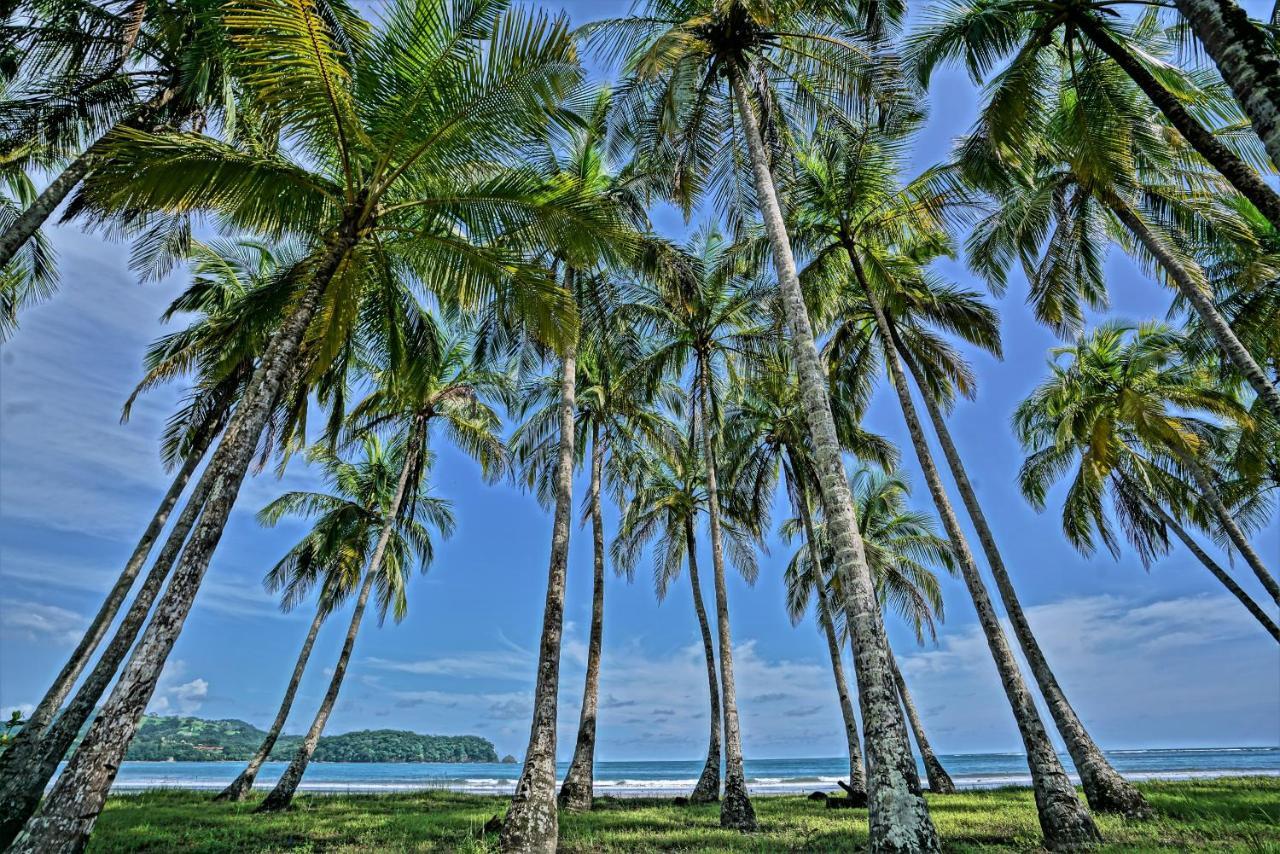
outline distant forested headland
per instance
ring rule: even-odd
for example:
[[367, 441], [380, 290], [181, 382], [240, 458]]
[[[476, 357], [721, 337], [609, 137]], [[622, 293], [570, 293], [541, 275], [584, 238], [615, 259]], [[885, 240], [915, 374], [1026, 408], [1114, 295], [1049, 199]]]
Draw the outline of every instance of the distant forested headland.
[[[199, 761], [248, 760], [262, 743], [265, 732], [248, 723], [238, 720], [208, 720], [192, 717], [146, 715], [143, 719], [125, 759], [137, 761]], [[493, 742], [475, 735], [452, 736], [424, 735], [408, 731], [383, 729], [355, 731], [321, 738], [314, 757], [316, 761], [341, 762], [499, 762]], [[281, 735], [269, 759], [288, 761], [297, 750], [302, 736]]]

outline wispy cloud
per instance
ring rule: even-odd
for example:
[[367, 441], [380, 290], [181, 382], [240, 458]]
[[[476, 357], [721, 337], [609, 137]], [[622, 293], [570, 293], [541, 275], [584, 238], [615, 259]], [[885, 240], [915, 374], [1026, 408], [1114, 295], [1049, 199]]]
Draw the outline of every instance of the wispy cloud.
[[79, 614], [64, 608], [37, 602], [5, 598], [0, 601], [0, 624], [4, 635], [29, 641], [71, 646], [75, 644], [82, 635], [87, 621]]

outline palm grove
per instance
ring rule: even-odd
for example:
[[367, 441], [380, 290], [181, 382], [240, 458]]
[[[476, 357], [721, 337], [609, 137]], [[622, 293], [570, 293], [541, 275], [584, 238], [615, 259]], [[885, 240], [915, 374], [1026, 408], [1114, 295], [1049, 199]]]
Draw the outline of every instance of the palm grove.
[[[1059, 683], [1017, 596], [1018, 566], [1007, 566], [947, 421], [956, 399], [981, 394], [964, 350], [1001, 354], [1000, 318], [983, 295], [945, 280], [934, 261], [960, 255], [997, 295], [1018, 267], [1036, 316], [1070, 343], [1052, 353], [1047, 375], [1012, 417], [1027, 454], [1017, 488], [1040, 509], [1063, 480], [1062, 532], [1079, 551], [1134, 549], [1144, 563], [1181, 548], [1215, 577], [1276, 642], [1280, 585], [1250, 539], [1273, 513], [1280, 406], [1280, 198], [1269, 179], [1280, 160], [1280, 63], [1271, 31], [1223, 0], [1156, 5], [1012, 0], [929, 4], [909, 29], [900, 3], [719, 0], [649, 0], [629, 16], [572, 29], [564, 18], [494, 0], [386, 0], [372, 22], [340, 0], [32, 0], [9, 10], [2, 49], [5, 200], [0, 208], [3, 334], [20, 336], [22, 312], [57, 289], [56, 257], [41, 228], [59, 220], [128, 240], [140, 278], [185, 269], [188, 283], [168, 312], [189, 322], [150, 347], [136, 395], [169, 383], [186, 392], [161, 439], [174, 479], [85, 635], [0, 759], [0, 841], [15, 852], [82, 849], [217, 548], [245, 475], [302, 456], [326, 478], [324, 491], [283, 494], [259, 512], [263, 524], [302, 516], [311, 529], [266, 575], [285, 606], [315, 613], [264, 744], [222, 798], [245, 799], [287, 719], [321, 624], [349, 604], [349, 625], [323, 699], [285, 774], [258, 809], [288, 807], [337, 700], [367, 610], [403, 617], [413, 571], [425, 571], [461, 509], [430, 488], [434, 449], [443, 441], [475, 459], [481, 478], [521, 483], [553, 512], [529, 745], [500, 839], [504, 851], [555, 851], [558, 809], [590, 810], [608, 570], [628, 575], [650, 559], [659, 598], [687, 577], [706, 660], [709, 720], [707, 763], [690, 799], [720, 802], [721, 825], [750, 832], [756, 823], [745, 780], [726, 575], [754, 580], [775, 494], [785, 495], [787, 611], [797, 623], [811, 615], [827, 649], [849, 750], [849, 800], [866, 804], [874, 851], [939, 850], [910, 745], [915, 740], [931, 791], [952, 790], [883, 629], [901, 620], [923, 641], [943, 617], [938, 572], [962, 578], [1025, 750], [1046, 847], [1060, 850], [1099, 841], [1091, 810], [1151, 816], [1143, 796], [1112, 768]], [[580, 719], [569, 770], [557, 792], [559, 662], [575, 498], [590, 531], [592, 612]], [[944, 64], [962, 64], [983, 91], [978, 123], [922, 174], [905, 173], [929, 78]], [[1108, 303], [1104, 262], [1114, 243], [1171, 294], [1166, 322], [1085, 324]], [[911, 448], [897, 448], [861, 421], [880, 385], [899, 406]], [[683, 243], [653, 233], [646, 212], [665, 201], [706, 222]], [[898, 463], [914, 454], [936, 517], [912, 506]], [[610, 90], [587, 83], [584, 56], [618, 72]], [[1052, 745], [1056, 731], [1081, 778], [1082, 801]], [[57, 765], [85, 724], [89, 730], [60, 775]]]

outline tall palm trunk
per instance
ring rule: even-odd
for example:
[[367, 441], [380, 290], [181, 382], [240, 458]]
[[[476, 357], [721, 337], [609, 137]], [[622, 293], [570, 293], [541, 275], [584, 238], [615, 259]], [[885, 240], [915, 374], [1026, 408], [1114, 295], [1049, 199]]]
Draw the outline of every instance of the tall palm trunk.
[[0, 780], [0, 849], [12, 842], [35, 811], [59, 764], [89, 718], [128, 654], [208, 497], [210, 484], [202, 478], [194, 490], [120, 624], [95, 665], [67, 706], [45, 731], [42, 737], [23, 741], [19, 735], [4, 754], [11, 760], [8, 774]]
[[593, 538], [593, 587], [592, 610], [584, 690], [574, 754], [560, 791], [559, 802], [561, 807], [576, 811], [591, 810], [593, 799], [594, 755], [598, 709], [599, 677], [602, 642], [605, 571], [605, 553], [601, 493], [601, 483], [605, 448], [601, 442], [599, 424], [593, 424], [590, 493], [590, 509]]
[[[558, 814], [556, 800], [556, 717], [560, 650], [563, 631], [565, 581], [569, 546], [572, 497], [576, 363], [576, 343], [572, 342], [566, 348], [562, 364], [559, 452], [555, 479], [555, 506], [551, 549], [530, 738], [520, 779], [503, 824], [500, 841], [501, 851], [534, 854], [555, 854], [558, 840]], [[566, 289], [572, 292], [572, 268], [566, 270]]]
[[[1195, 150], [1239, 192], [1252, 203], [1275, 227], [1280, 228], [1280, 195], [1269, 186], [1260, 174], [1238, 156], [1212, 132], [1191, 115], [1178, 96], [1165, 87], [1131, 51], [1119, 43], [1086, 13], [1076, 18], [1082, 31], [1127, 74]], [[1220, 0], [1211, 0], [1216, 6]]]
[[[405, 455], [394, 494], [385, 514], [373, 554], [370, 559], [339, 658], [326, 693], [307, 733], [290, 763], [275, 786], [255, 812], [279, 811], [289, 807], [336, 703], [372, 587], [381, 572], [386, 550], [398, 522], [409, 486], [410, 477], [416, 463], [421, 442], [425, 440], [426, 418], [418, 415], [412, 420], [407, 438]], [[295, 672], [300, 677], [300, 666]]]
[[30, 240], [88, 172], [92, 159], [88, 148], [71, 161], [13, 221], [0, 236], [0, 268], [6, 266], [26, 242]]
[[209, 483], [208, 498], [168, 586], [116, 686], [41, 809], [14, 844], [13, 852], [75, 852], [83, 849], [161, 673], [205, 575], [285, 375], [297, 355], [305, 333], [327, 287], [357, 242], [354, 220], [349, 220], [339, 231], [293, 309], [271, 341], [226, 432], [200, 480]]
[[[290, 805], [336, 703], [372, 588], [378, 572], [379, 556], [375, 555], [375, 559], [365, 574], [341, 651], [328, 687], [311, 725], [287, 768], [273, 789], [255, 811], [256, 813], [286, 810]], [[394, 513], [389, 524], [394, 527]]]
[[691, 803], [705, 803], [720, 800], [721, 748], [721, 717], [720, 696], [713, 640], [700, 586], [696, 555], [696, 543], [693, 518], [689, 517], [685, 521], [686, 550], [688, 555], [688, 570], [694, 606], [699, 625], [704, 651], [709, 688], [709, 699], [710, 731], [706, 762], [690, 798]]
[[1280, 419], [1280, 394], [1248, 350], [1238, 338], [1217, 308], [1205, 283], [1202, 271], [1190, 268], [1178, 255], [1127, 202], [1114, 193], [1102, 193], [1102, 200], [1161, 266], [1213, 336], [1219, 348], [1253, 388], [1262, 402], [1276, 417]]
[[1160, 503], [1143, 491], [1139, 491], [1146, 503], [1167, 527], [1171, 529], [1201, 564], [1205, 566], [1224, 587], [1235, 596], [1273, 638], [1280, 642], [1280, 628], [1262, 608], [1236, 583], [1234, 579], [1209, 556], [1190, 535], [1163, 507]]
[[276, 716], [257, 751], [243, 771], [223, 790], [215, 797], [215, 801], [243, 801], [251, 790], [262, 765], [269, 757], [285, 725], [317, 635], [326, 615], [323, 600], [319, 604], [299, 654]]
[[23, 748], [24, 743], [40, 741], [77, 680], [85, 669], [119, 611], [194, 471], [198, 466], [222, 423], [222, 414], [215, 414], [197, 433], [192, 447], [122, 571], [71, 655], [12, 743], [0, 757], [0, 781], [9, 778], [23, 758], [29, 755]]
[[1239, 527], [1216, 486], [1212, 477], [1199, 460], [1187, 450], [1175, 445], [1172, 450], [1192, 476], [1200, 492], [1200, 497], [1208, 502], [1229, 540], [1239, 551], [1269, 594], [1280, 604], [1280, 587], [1244, 533]]
[[1253, 23], [1243, 9], [1231, 0], [1175, 0], [1177, 9], [1190, 25], [1252, 124], [1254, 130], [1262, 141], [1273, 163], [1280, 168], [1280, 55], [1266, 33]]
[[800, 389], [819, 474], [820, 488], [836, 557], [835, 571], [843, 574], [849, 585], [850, 630], [869, 766], [869, 845], [873, 852], [938, 852], [940, 843], [917, 782], [913, 784], [914, 762], [886, 662], [888, 647], [846, 477], [828, 393], [827, 382], [814, 339], [760, 130], [740, 71], [732, 65], [726, 69], [743, 124], [760, 210], [768, 236], [791, 337]]
[[956, 790], [954, 783], [938, 759], [929, 742], [912, 698], [896, 661], [896, 657], [891, 654], [889, 661], [900, 699], [904, 708], [922, 758], [930, 791], [936, 794], [953, 794]]
[[720, 813], [720, 826], [748, 832], [757, 830], [755, 814], [746, 788], [736, 696], [720, 516], [714, 434], [712, 429], [710, 375], [706, 359], [699, 355], [697, 381], [700, 391], [701, 415], [701, 430], [706, 472], [707, 498], [716, 608], [724, 732], [725, 769], [724, 792]]
[[1118, 813], [1136, 819], [1149, 818], [1154, 812], [1143, 795], [1117, 772], [1091, 737], [1061, 688], [1029, 624], [994, 537], [942, 413], [913, 361], [908, 356], [905, 361], [916, 383], [954, 479], [983, 549], [1016, 638], [1078, 773], [1088, 802], [1095, 810]]
[[906, 382], [888, 320], [878, 299], [866, 278], [853, 247], [846, 244], [846, 249], [857, 280], [872, 310], [884, 350], [884, 358], [919, 461], [935, 505], [951, 543], [1008, 700], [1026, 751], [1040, 821], [1047, 848], [1067, 849], [1097, 842], [1100, 836], [1088, 811], [1080, 801], [1055, 751], [1012, 651], [936, 467]]
[[817, 608], [817, 618], [826, 639], [845, 730], [849, 762], [849, 787], [851, 794], [866, 795], [866, 775], [860, 747], [856, 718], [853, 709], [848, 685], [844, 671], [840, 646], [835, 630], [833, 615], [828, 598], [825, 571], [809, 505], [809, 492], [804, 484], [796, 484], [796, 490], [801, 520], [811, 559], [818, 573], [815, 585]]

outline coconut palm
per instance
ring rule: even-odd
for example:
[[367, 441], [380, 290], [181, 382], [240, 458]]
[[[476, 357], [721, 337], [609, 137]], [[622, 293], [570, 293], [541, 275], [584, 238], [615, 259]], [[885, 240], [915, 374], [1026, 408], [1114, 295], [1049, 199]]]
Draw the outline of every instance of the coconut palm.
[[[929, 173], [903, 187], [896, 176], [904, 139], [901, 128], [884, 131], [863, 127], [824, 130], [801, 159], [797, 182], [796, 231], [814, 258], [804, 272], [814, 290], [829, 290], [836, 304], [821, 311], [838, 322], [828, 346], [833, 375], [851, 371], [861, 378], [882, 358], [908, 427], [932, 497], [953, 547], [1025, 746], [1036, 792], [1041, 825], [1049, 845], [1080, 844], [1098, 838], [1091, 817], [1078, 799], [1047, 734], [935, 466], [907, 384], [903, 363], [924, 365], [921, 387], [927, 407], [937, 394], [946, 400], [957, 390], [972, 395], [974, 378], [968, 365], [937, 330], [951, 331], [970, 343], [998, 354], [1000, 345], [995, 313], [974, 294], [943, 283], [925, 271], [925, 264], [950, 247], [941, 220], [950, 192]], [[1007, 609], [1012, 615], [1017, 601], [992, 537], [980, 537]], [[1024, 623], [1017, 636], [1024, 649], [1032, 647], [1035, 638]], [[1098, 775], [1121, 780], [1107, 765]], [[1048, 682], [1046, 666], [1037, 677], [1043, 689]], [[1092, 743], [1075, 731], [1072, 737], [1086, 747]], [[981, 512], [966, 499], [971, 519]], [[1091, 754], [1106, 762], [1095, 746]]]
[[725, 756], [724, 795], [721, 806], [721, 825], [742, 830], [755, 829], [755, 816], [746, 789], [734, 676], [724, 557], [718, 463], [721, 446], [718, 438], [724, 395], [723, 386], [741, 367], [733, 364], [754, 351], [760, 338], [763, 291], [745, 275], [748, 269], [740, 248], [724, 238], [714, 227], [706, 227], [691, 238], [688, 244], [666, 261], [653, 279], [634, 283], [622, 312], [635, 319], [654, 341], [642, 368], [653, 377], [687, 378], [691, 434], [701, 443], [706, 481], [708, 522], [715, 593]]
[[[806, 543], [813, 541], [812, 503], [817, 499], [817, 475], [809, 448], [801, 399], [784, 349], [763, 357], [749, 372], [740, 392], [731, 399], [726, 417], [725, 442], [731, 461], [728, 480], [745, 484], [758, 515], [765, 516], [781, 471], [791, 505], [798, 513]], [[858, 733], [835, 626], [835, 610], [827, 598], [824, 561], [810, 562], [802, 598], [788, 598], [793, 625], [802, 619], [813, 592], [817, 597], [816, 619], [825, 636], [842, 713], [849, 756], [851, 797], [866, 799], [866, 780]], [[859, 413], [865, 407], [868, 382], [857, 388], [843, 387], [832, 394], [833, 411], [843, 445], [861, 458], [887, 466], [896, 462], [896, 450], [885, 440], [860, 428]]]
[[[879, 88], [868, 83], [877, 74], [893, 71], [892, 61], [876, 62], [857, 46], [868, 18], [891, 25], [901, 4], [850, 5], [811, 0], [782, 4], [759, 4], [735, 0], [650, 0], [639, 15], [598, 24], [588, 34], [625, 65], [627, 100], [635, 109], [620, 111], [619, 121], [665, 169], [673, 196], [687, 208], [705, 187], [713, 185], [731, 216], [755, 205], [763, 220], [778, 281], [820, 476], [820, 489], [832, 528], [840, 568], [850, 571], [859, 696], [868, 733], [871, 845], [874, 850], [934, 851], [939, 839], [917, 787], [912, 785], [913, 767], [907, 736], [896, 708], [896, 692], [886, 666], [887, 646], [857, 530], [823, 370], [802, 295], [773, 170], [776, 148], [796, 124], [808, 123], [815, 113], [849, 115], [880, 98]], [[749, 814], [735, 809], [721, 815], [731, 825], [751, 826]]]
[[[705, 459], [697, 440], [698, 432], [690, 421], [688, 436], [673, 438], [653, 447], [638, 443], [629, 448], [618, 466], [628, 471], [618, 532], [610, 551], [616, 570], [631, 579], [646, 548], [652, 552], [655, 595], [664, 602], [687, 560], [689, 581], [705, 659], [709, 692], [709, 739], [705, 763], [689, 799], [691, 803], [706, 803], [720, 799], [723, 717], [714, 641], [703, 598], [697, 561], [699, 516], [709, 511]], [[748, 584], [753, 584], [759, 572], [754, 551], [759, 533], [748, 520], [755, 508], [736, 490], [730, 489], [718, 494], [721, 501], [721, 532], [731, 562]]]
[[591, 111], [561, 139], [552, 138], [545, 147], [546, 181], [553, 189], [589, 201], [597, 217], [592, 244], [582, 247], [547, 245], [553, 279], [560, 270], [562, 295], [579, 310], [580, 322], [574, 325], [559, 350], [559, 418], [554, 467], [548, 445], [543, 465], [526, 468], [526, 472], [545, 472], [554, 508], [552, 543], [538, 660], [532, 725], [521, 776], [503, 823], [500, 844], [503, 851], [554, 851], [557, 844], [556, 748], [559, 665], [572, 505], [572, 480], [575, 451], [576, 375], [580, 349], [611, 308], [606, 272], [628, 262], [635, 248], [636, 228], [645, 218], [627, 168], [614, 172], [603, 138], [610, 97], [604, 92], [598, 94]]
[[494, 300], [556, 341], [572, 306], [523, 250], [528, 242], [595, 246], [597, 212], [570, 189], [550, 193], [533, 169], [502, 165], [545, 126], [548, 108], [581, 77], [565, 25], [536, 14], [509, 13], [502, 2], [456, 5], [425, 0], [398, 0], [387, 5], [381, 26], [366, 39], [344, 42], [309, 0], [246, 0], [223, 7], [237, 55], [238, 80], [278, 122], [293, 151], [306, 152], [306, 166], [276, 152], [241, 151], [207, 136], [117, 129], [104, 141], [103, 158], [81, 191], [85, 212], [106, 218], [119, 209], [217, 213], [230, 228], [303, 235], [311, 254], [296, 270], [299, 287], [202, 479], [217, 484], [133, 658], [18, 850], [45, 849], [87, 836], [201, 582], [278, 392], [317, 313], [328, 320], [323, 341], [344, 340], [347, 326], [359, 320], [359, 295], [364, 284], [407, 279], [467, 307]]
[[1205, 501], [1232, 544], [1242, 540], [1249, 549], [1255, 573], [1261, 562], [1219, 493], [1216, 476], [1207, 462], [1218, 420], [1241, 423], [1249, 417], [1237, 399], [1217, 385], [1208, 370], [1181, 360], [1179, 334], [1156, 323], [1138, 327], [1115, 321], [1102, 325], [1073, 346], [1053, 350], [1052, 375], [1019, 406], [1014, 418], [1015, 429], [1030, 453], [1019, 474], [1023, 492], [1037, 508], [1043, 508], [1049, 486], [1076, 465], [1063, 508], [1063, 528], [1069, 541], [1082, 551], [1091, 551], [1099, 538], [1114, 555], [1118, 547], [1103, 504], [1109, 490], [1116, 516], [1145, 561], [1168, 548], [1166, 529], [1172, 529], [1215, 576], [1251, 611], [1268, 632], [1280, 639], [1275, 622], [1189, 537], [1179, 520], [1187, 503]]
[[986, 109], [999, 144], [1015, 144], [1037, 131], [1038, 113], [1059, 82], [1054, 69], [1066, 56], [1078, 73], [1087, 74], [1087, 67], [1109, 61], [1121, 70], [1197, 153], [1272, 221], [1280, 226], [1280, 194], [1269, 187], [1259, 168], [1268, 166], [1263, 158], [1245, 158], [1218, 134], [1221, 128], [1235, 124], [1240, 118], [1237, 104], [1205, 105], [1202, 89], [1217, 84], [1207, 75], [1184, 71], [1163, 60], [1157, 17], [1149, 12], [1133, 21], [1117, 15], [1101, 0], [1064, 5], [1038, 0], [982, 0], [974, 5], [947, 1], [934, 7], [930, 21], [910, 38], [909, 55], [920, 81], [927, 82], [937, 65], [962, 59], [975, 83], [993, 77]]
[[[1187, 220], [1226, 226], [1232, 219], [1217, 201], [1227, 189], [1179, 137], [1173, 136], [1118, 66], [1086, 52], [1062, 55], [1044, 52], [1036, 67], [1040, 80], [1032, 92], [1018, 89], [1020, 75], [1000, 78], [1007, 89], [991, 99], [976, 130], [961, 148], [960, 164], [966, 178], [995, 196], [994, 212], [970, 235], [970, 262], [1000, 289], [1008, 264], [1019, 257], [1027, 271], [1038, 316], [1062, 332], [1079, 332], [1083, 302], [1097, 307], [1105, 302], [1104, 238], [1109, 236], [1175, 287], [1212, 336], [1221, 351], [1275, 414], [1280, 417], [1280, 393], [1215, 304], [1202, 267], [1182, 248], [1185, 240], [1177, 233]], [[1208, 110], [1230, 113], [1233, 106], [1219, 91], [1185, 83]], [[1155, 16], [1147, 16], [1141, 33], [1150, 41], [1160, 34]], [[1025, 115], [1011, 115], [1008, 102], [1027, 97]], [[1165, 45], [1158, 42], [1150, 47], [1157, 56]], [[1246, 236], [1239, 228], [1231, 229], [1238, 239]], [[1244, 140], [1245, 155], [1253, 151]]]
[[[0, 107], [0, 134], [12, 145], [8, 165], [53, 175], [41, 193], [25, 199], [22, 211], [6, 221], [0, 239], [0, 268], [9, 265], [17, 253], [28, 253], [42, 226], [104, 154], [103, 138], [113, 130], [128, 128], [147, 130], [192, 128], [222, 121], [231, 136], [239, 136], [234, 89], [227, 74], [229, 47], [221, 16], [223, 4], [209, 0], [44, 0], [23, 5], [6, 32], [6, 46], [23, 58], [8, 83], [5, 101]], [[187, 247], [190, 232], [183, 221], [131, 213], [117, 221], [129, 232], [142, 233], [137, 256], [138, 261]], [[4, 288], [9, 312], [48, 294], [48, 288]], [[335, 23], [351, 19], [350, 8], [340, 1], [325, 1]]]
[[[192, 284], [167, 309], [165, 318], [191, 313], [199, 318], [185, 329], [162, 337], [147, 351], [145, 376], [125, 406], [126, 418], [139, 392], [194, 374], [194, 383], [181, 409], [172, 416], [162, 439], [162, 460], [179, 471], [131, 556], [84, 635], [18, 736], [1, 758], [0, 800], [6, 807], [0, 826], [0, 841], [10, 842], [36, 807], [59, 762], [91, 716], [128, 653], [206, 500], [209, 487], [205, 481], [194, 488], [122, 621], [65, 709], [61, 705], [101, 644], [195, 469], [243, 396], [263, 342], [278, 316], [277, 304], [287, 292], [288, 248], [273, 250], [255, 242], [197, 244], [192, 255]], [[277, 404], [274, 421], [288, 421]]]
[[414, 562], [424, 574], [434, 557], [431, 529], [446, 537], [453, 533], [453, 516], [449, 502], [429, 495], [422, 481], [430, 463], [415, 444], [420, 441], [415, 428], [389, 448], [372, 435], [363, 439], [361, 455], [354, 463], [323, 449], [314, 453], [329, 485], [330, 492], [287, 492], [259, 512], [259, 520], [270, 527], [286, 516], [315, 517], [315, 525], [268, 574], [268, 587], [284, 591], [285, 601], [295, 601], [324, 577], [327, 597], [338, 600], [358, 589], [349, 627], [325, 695], [290, 764], [257, 811], [264, 812], [288, 808], [335, 705], [368, 601], [376, 586], [380, 623], [390, 611], [397, 623], [407, 612], [406, 588]]

